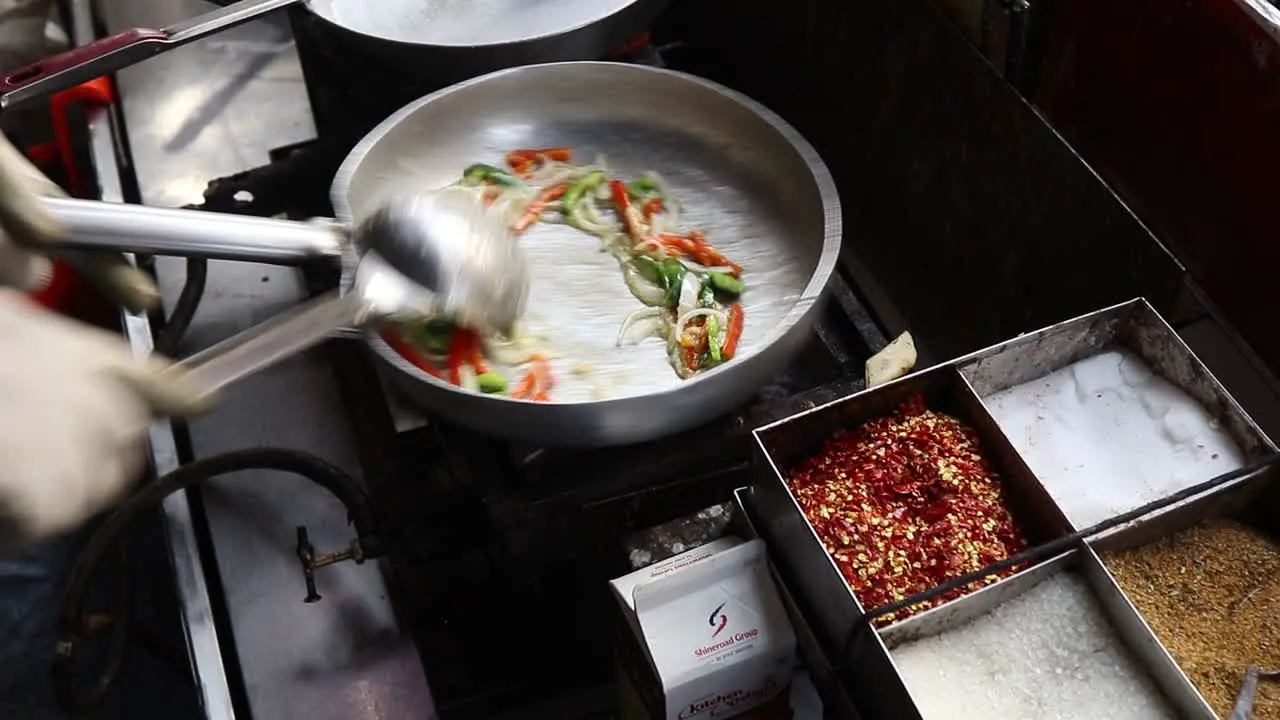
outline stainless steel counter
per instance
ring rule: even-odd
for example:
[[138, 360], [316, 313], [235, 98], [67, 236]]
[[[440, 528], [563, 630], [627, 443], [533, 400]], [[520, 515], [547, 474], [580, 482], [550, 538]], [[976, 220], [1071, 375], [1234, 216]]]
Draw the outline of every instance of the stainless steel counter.
[[[193, 505], [186, 496], [173, 496], [165, 506], [170, 544], [189, 635], [189, 648], [209, 718], [431, 719], [435, 712], [415, 648], [397, 627], [378, 566], [341, 564], [316, 575], [322, 602], [303, 604], [304, 587], [294, 548], [294, 526], [306, 524], [316, 548], [327, 550], [344, 546], [352, 536], [342, 507], [333, 497], [303, 479], [272, 472], [243, 472], [214, 481], [201, 494], [217, 560], [202, 567], [193, 529]], [[170, 207], [200, 201], [207, 181], [267, 163], [269, 149], [313, 137], [310, 110], [287, 22], [280, 14], [166, 54], [120, 73], [117, 84], [143, 203]], [[219, 409], [189, 426], [196, 458], [253, 446], [278, 446], [309, 451], [359, 476], [359, 469], [331, 369], [314, 351], [227, 389]], [[293, 269], [211, 261], [206, 294], [185, 340], [184, 354], [216, 342], [297, 302], [304, 295], [301, 280]], [[159, 27], [214, 7], [198, 0], [114, 0], [98, 8], [110, 33], [137, 26]], [[93, 152], [106, 200], [122, 198], [110, 119], [104, 112], [92, 118]], [[158, 423], [151, 434], [158, 470], [165, 473], [178, 462], [170, 426]], [[182, 262], [161, 258], [158, 271], [168, 306], [174, 302], [184, 279]], [[128, 318], [127, 331], [137, 352], [151, 351], [150, 328], [144, 319]], [[225, 601], [232, 637], [217, 637], [210, 601]], [[89, 0], [75, 0], [76, 42], [88, 41]], [[218, 574], [224, 598], [210, 598], [209, 572]]]

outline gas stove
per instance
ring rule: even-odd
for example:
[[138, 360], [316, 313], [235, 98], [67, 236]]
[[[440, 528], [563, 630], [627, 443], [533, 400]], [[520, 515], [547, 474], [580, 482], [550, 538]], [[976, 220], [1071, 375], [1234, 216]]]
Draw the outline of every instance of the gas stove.
[[[608, 713], [614, 701], [609, 625], [607, 580], [630, 571], [632, 556], [655, 560], [671, 551], [633, 539], [647, 528], [726, 502], [746, 481], [751, 428], [862, 388], [863, 362], [886, 341], [849, 279], [837, 273], [814, 337], [790, 367], [739, 410], [681, 437], [597, 451], [534, 447], [486, 436], [404, 408], [387, 390], [370, 356], [359, 342], [335, 341], [325, 347], [356, 437], [356, 450], [373, 503], [394, 540], [386, 542], [392, 599], [413, 635], [441, 718], [495, 717], [506, 711], [530, 718], [531, 707], [557, 698], [574, 706], [573, 718]], [[269, 165], [210, 182], [202, 209], [301, 218], [329, 215], [328, 182], [354, 142], [389, 112], [437, 87], [432, 79], [359, 68], [351, 55], [311, 42], [306, 13], [296, 13], [292, 20], [319, 138], [274, 150]], [[642, 40], [617, 60], [664, 66], [662, 53]], [[334, 270], [310, 267], [304, 274], [312, 294], [333, 288], [338, 278]], [[547, 662], [548, 650], [568, 644], [578, 650]]]
[[[746, 485], [751, 428], [861, 389], [864, 362], [886, 339], [851, 278], [839, 270], [812, 337], [790, 366], [740, 409], [677, 438], [591, 451], [533, 447], [480, 434], [410, 409], [389, 393], [370, 354], [358, 340], [334, 339], [313, 355], [319, 363], [246, 382], [239, 403], [224, 402], [223, 417], [189, 429], [156, 465], [199, 458], [256, 442], [297, 447], [345, 463], [332, 431], [344, 434], [380, 522], [386, 591], [400, 632], [409, 637], [441, 718], [587, 718], [608, 716], [615, 708], [613, 603], [606, 580], [725, 531], [733, 490]], [[322, 552], [349, 532], [329, 498], [302, 500], [296, 490], [260, 490], [249, 481], [240, 489], [192, 495], [191, 504], [170, 507], [170, 551], [177, 559], [195, 668], [209, 717], [280, 717], [282, 710], [311, 717], [351, 717], [343, 709], [359, 687], [390, 704], [369, 717], [401, 717], [395, 704], [419, 695], [386, 690], [404, 685], [404, 662], [352, 668], [328, 655], [362, 655], [348, 646], [386, 638], [360, 639], [361, 625], [382, 623], [377, 582], [355, 589], [351, 566], [314, 568], [319, 601], [303, 606], [303, 575], [281, 537], [301, 523]], [[263, 165], [227, 176], [197, 178], [206, 186], [198, 209], [300, 219], [332, 215], [328, 187], [336, 169], [359, 138], [398, 107], [457, 79], [392, 69], [319, 38], [307, 12], [289, 14], [316, 138], [273, 147]], [[131, 87], [125, 76], [120, 89], [124, 108], [111, 122], [99, 122], [95, 164], [122, 147], [121, 188], [103, 187], [107, 199], [152, 202], [171, 193], [139, 190], [138, 146], [164, 147], [141, 117], [153, 117], [172, 97], [147, 98], [142, 81]], [[208, 288], [189, 336], [195, 348], [232, 332], [241, 322], [275, 312], [247, 301], [234, 314], [226, 310], [229, 296], [253, 297], [294, 277], [291, 273], [210, 265]], [[680, 50], [651, 42], [647, 35], [609, 59], [701, 72]], [[302, 271], [305, 292], [316, 295], [336, 286], [336, 271], [312, 266]], [[275, 397], [283, 403], [314, 388], [319, 404], [273, 414], [261, 408]], [[283, 27], [262, 28], [240, 47], [275, 48]], [[349, 619], [346, 609], [362, 605], [377, 621]], [[186, 584], [191, 573], [204, 573], [208, 586]], [[269, 303], [287, 302], [288, 292], [272, 291]], [[221, 684], [226, 704], [210, 704]], [[189, 62], [191, 74], [204, 72], [199, 60]], [[322, 422], [305, 413], [334, 415]]]

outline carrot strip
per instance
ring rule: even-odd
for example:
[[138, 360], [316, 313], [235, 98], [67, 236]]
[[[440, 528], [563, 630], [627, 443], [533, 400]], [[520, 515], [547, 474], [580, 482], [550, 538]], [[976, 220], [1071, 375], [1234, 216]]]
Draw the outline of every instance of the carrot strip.
[[506, 157], [507, 162], [517, 174], [524, 175], [528, 173], [537, 165], [547, 160], [566, 162], [570, 161], [572, 157], [572, 149], [565, 147], [560, 148], [530, 149], [515, 150], [508, 153]]
[[562, 197], [569, 188], [568, 183], [562, 183], [546, 188], [527, 208], [525, 212], [512, 228], [514, 232], [521, 233], [540, 218], [541, 214], [549, 205]]
[[531, 371], [534, 375], [536, 384], [535, 388], [537, 392], [545, 393], [550, 391], [554, 387], [555, 383], [554, 378], [551, 373], [550, 365], [546, 358], [538, 354], [530, 355], [530, 360], [532, 364]]
[[545, 392], [538, 392], [533, 398], [534, 401], [539, 402], [546, 402], [550, 400], [549, 394]]
[[664, 208], [664, 202], [662, 197], [654, 197], [645, 202], [641, 211], [646, 221], [651, 221], [653, 216], [661, 213]]
[[529, 371], [512, 389], [509, 396], [515, 399], [527, 399], [533, 394], [536, 381], [535, 372]]
[[733, 357], [742, 334], [744, 325], [744, 312], [741, 304], [735, 303], [729, 307], [729, 315], [725, 341], [720, 352], [722, 359], [726, 361]]
[[703, 234], [697, 231], [693, 231], [686, 236], [669, 233], [663, 233], [658, 235], [659, 242], [670, 251], [677, 251], [669, 254], [683, 254], [703, 265], [730, 268], [732, 276], [739, 277], [742, 272], [742, 268], [729, 260], [721, 253], [710, 245]]
[[440, 378], [442, 374], [439, 368], [421, 353], [409, 342], [402, 337], [395, 329], [387, 328], [380, 331], [380, 335], [390, 348], [411, 364], [435, 377]]
[[662, 233], [657, 236], [658, 241], [664, 246], [669, 249], [678, 251], [678, 253], [692, 255], [697, 251], [698, 247], [692, 240], [686, 237], [674, 234]]

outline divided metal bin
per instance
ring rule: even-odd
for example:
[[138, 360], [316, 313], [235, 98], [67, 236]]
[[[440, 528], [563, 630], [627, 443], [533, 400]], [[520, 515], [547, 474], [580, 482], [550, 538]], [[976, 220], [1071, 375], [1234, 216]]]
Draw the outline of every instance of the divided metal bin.
[[1139, 357], [1152, 371], [1183, 390], [1205, 408], [1242, 450], [1248, 463], [1277, 450], [1275, 446], [1176, 333], [1145, 300], [1137, 299], [1029, 333], [948, 363], [957, 367], [976, 393], [984, 399], [1009, 388], [1026, 383], [1113, 348], [1124, 349]]
[[[1105, 535], [1090, 542], [1100, 561], [1098, 569], [1117, 590], [1113, 602], [1123, 602], [1141, 627], [1128, 628], [1137, 642], [1145, 644], [1141, 651], [1158, 658], [1167, 658], [1168, 663], [1177, 669], [1177, 663], [1108, 569], [1107, 557], [1109, 553], [1140, 547], [1177, 534], [1200, 523], [1217, 519], [1229, 519], [1251, 527], [1280, 543], [1280, 473], [1275, 469], [1265, 469], [1181, 503], [1165, 512], [1151, 514], [1126, 525], [1122, 531]], [[1195, 709], [1194, 717], [1215, 718], [1213, 711], [1194, 685], [1179, 671], [1191, 693], [1180, 701], [1180, 707]]]
[[[956, 417], [977, 431], [985, 456], [1000, 475], [1013, 519], [1033, 546], [1076, 530], [983, 405], [982, 397], [1045, 375], [1111, 347], [1124, 347], [1143, 359], [1150, 369], [1190, 394], [1217, 420], [1251, 461], [1276, 450], [1274, 446], [1178, 336], [1143, 299], [1137, 299], [1049, 327], [807, 411], [756, 430], [752, 487], [762, 532], [781, 571], [791, 580], [798, 603], [804, 607], [826, 653], [849, 652], [844, 680], [868, 720], [921, 717], [890, 656], [889, 646], [961, 625], [1027, 590], [1049, 574], [1072, 570], [1086, 578], [1094, 594], [1135, 661], [1143, 665], [1174, 708], [1187, 718], [1214, 718], [1213, 713], [1123, 593], [1091, 547], [1084, 545], [940, 606], [877, 630], [858, 620], [866, 609], [861, 607], [784, 481], [787, 469], [812, 454], [837, 431], [892, 412], [912, 394], [921, 394], [930, 408]], [[1142, 532], [1155, 533], [1199, 512], [1216, 498], [1261, 481], [1246, 477], [1159, 511], [1104, 535], [1108, 543], [1135, 542]]]

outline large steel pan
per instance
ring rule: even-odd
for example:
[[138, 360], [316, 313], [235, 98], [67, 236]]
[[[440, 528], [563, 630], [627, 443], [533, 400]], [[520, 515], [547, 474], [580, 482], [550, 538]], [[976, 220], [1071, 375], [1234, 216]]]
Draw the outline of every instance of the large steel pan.
[[[390, 196], [449, 185], [472, 163], [498, 164], [508, 151], [519, 148], [569, 146], [585, 163], [602, 154], [615, 176], [631, 179], [648, 170], [660, 173], [684, 207], [682, 229], [703, 229], [712, 243], [744, 268], [746, 322], [737, 358], [686, 381], [668, 366], [663, 342], [655, 339], [622, 348], [615, 344], [621, 322], [640, 305], [626, 289], [617, 261], [599, 249], [599, 241], [565, 225], [537, 224], [521, 238], [533, 275], [524, 328], [550, 356], [558, 378], [552, 402], [534, 402], [468, 392], [437, 379], [406, 362], [372, 330], [365, 335], [369, 346], [388, 366], [390, 381], [409, 399], [430, 412], [490, 434], [551, 445], [604, 446], [631, 443], [678, 433], [738, 407], [781, 371], [808, 336], [839, 252], [842, 216], [832, 177], [811, 146], [778, 116], [744, 96], [708, 81], [671, 71], [624, 64], [585, 62], [530, 66], [496, 72], [431, 94], [393, 114], [357, 145], [335, 176], [331, 198], [340, 221], [350, 224]], [[332, 234], [292, 226], [278, 250], [267, 243], [269, 220], [144, 208], [155, 217], [131, 233], [133, 237], [170, 223], [204, 224], [203, 237], [220, 241], [218, 257], [282, 261], [332, 253]], [[349, 267], [355, 255], [348, 249], [340, 254]], [[130, 250], [146, 251], [149, 245], [140, 239]]]
[[650, 27], [668, 0], [238, 0], [212, 0], [223, 7], [162, 29], [138, 28], [127, 30], [8, 72], [0, 78], [0, 108], [8, 108], [67, 89], [290, 5], [299, 5], [341, 42], [379, 57], [397, 67], [419, 68], [432, 77], [465, 78], [502, 68], [535, 63], [602, 58]]
[[[560, 357], [556, 403], [533, 403], [465, 392], [433, 378], [402, 359], [373, 333], [369, 345], [391, 366], [394, 383], [413, 401], [452, 420], [493, 434], [551, 444], [615, 445], [678, 433], [737, 407], [781, 371], [808, 336], [839, 251], [842, 224], [839, 201], [830, 173], [811, 146], [778, 116], [746, 97], [709, 81], [665, 70], [613, 63], [571, 63], [527, 67], [499, 72], [437, 92], [400, 110], [375, 129], [358, 145], [336, 175], [331, 198], [340, 217], [360, 216], [386, 195], [412, 187], [437, 187], [457, 179], [460, 169], [476, 162], [496, 162], [514, 148], [569, 146], [584, 160], [600, 153], [621, 176], [633, 178], [646, 169], [660, 172], [685, 207], [683, 226], [705, 228], [711, 241], [744, 268], [746, 322], [741, 353], [734, 361], [689, 380], [678, 380], [657, 340], [619, 349], [615, 342], [620, 322], [638, 305], [623, 284], [616, 261], [599, 251], [595, 240], [567, 226], [538, 225], [522, 240], [534, 272], [528, 317], [542, 329], [562, 333], [549, 343]], [[576, 362], [588, 365], [592, 372], [578, 380], [563, 365]], [[613, 397], [593, 400], [598, 388]]]

